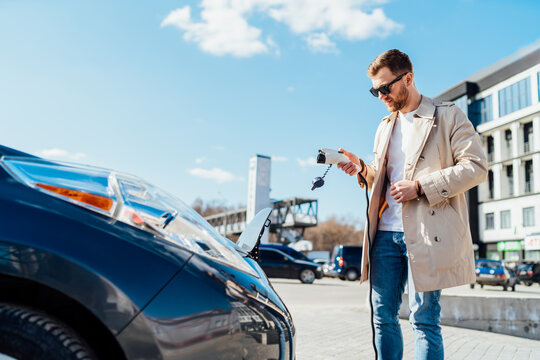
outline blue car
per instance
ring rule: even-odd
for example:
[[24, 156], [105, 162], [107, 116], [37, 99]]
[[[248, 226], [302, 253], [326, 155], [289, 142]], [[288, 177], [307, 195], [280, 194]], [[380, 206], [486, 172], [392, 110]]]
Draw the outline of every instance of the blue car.
[[[483, 259], [477, 259], [475, 263], [476, 283], [480, 285], [483, 289], [483, 285], [502, 286], [505, 292], [509, 287], [515, 292], [515, 287], [518, 280], [515, 273], [505, 267], [503, 262], [499, 260]], [[470, 286], [472, 290], [476, 284], [472, 284]]]
[[48, 161], [0, 145], [0, 358], [29, 359], [239, 359], [294, 359], [294, 326], [289, 311], [274, 290], [256, 260], [261, 234], [268, 226], [269, 208], [258, 213], [236, 244], [223, 237], [191, 208], [173, 196], [137, 177], [102, 168]]

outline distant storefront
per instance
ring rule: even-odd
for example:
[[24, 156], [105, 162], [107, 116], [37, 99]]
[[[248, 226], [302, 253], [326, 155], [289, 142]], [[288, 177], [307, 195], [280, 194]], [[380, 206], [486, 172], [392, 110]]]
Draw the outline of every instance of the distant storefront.
[[540, 260], [540, 233], [536, 233], [528, 236], [524, 239], [524, 259], [529, 260]]
[[526, 237], [522, 240], [517, 240], [501, 241], [494, 243], [487, 244], [486, 249], [486, 257], [490, 259], [513, 261], [540, 260], [540, 232]]

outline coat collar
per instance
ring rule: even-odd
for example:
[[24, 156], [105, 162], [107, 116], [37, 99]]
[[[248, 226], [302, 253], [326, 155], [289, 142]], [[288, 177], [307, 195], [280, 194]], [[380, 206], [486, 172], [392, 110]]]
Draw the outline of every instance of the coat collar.
[[420, 104], [416, 111], [416, 112], [413, 117], [419, 118], [430, 119], [434, 119], [435, 111], [436, 108], [433, 100], [432, 99], [422, 95]]
[[[422, 95], [420, 104], [416, 111], [414, 115], [415, 118], [434, 119], [435, 112], [436, 108], [433, 100], [430, 98]], [[390, 122], [395, 120], [398, 115], [398, 111], [396, 111], [383, 118], [386, 122]]]

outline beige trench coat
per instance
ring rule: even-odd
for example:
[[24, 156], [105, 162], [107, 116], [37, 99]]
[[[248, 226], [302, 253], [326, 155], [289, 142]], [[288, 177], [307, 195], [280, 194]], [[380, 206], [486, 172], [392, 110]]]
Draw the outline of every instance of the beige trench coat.
[[[404, 202], [402, 206], [402, 216], [406, 245], [415, 288], [419, 292], [436, 290], [475, 282], [474, 255], [468, 219], [468, 210], [464, 192], [486, 180], [487, 162], [479, 136], [471, 123], [460, 109], [452, 103], [435, 104], [432, 99], [423, 96], [414, 118], [414, 135], [409, 140], [405, 159], [404, 180], [419, 180], [425, 193], [421, 198]], [[375, 160], [368, 166], [366, 179], [371, 193], [369, 212], [371, 242], [375, 239], [381, 207], [385, 201], [387, 152], [390, 137], [397, 115], [397, 111], [384, 118], [377, 130], [374, 145]], [[364, 237], [361, 282], [368, 279], [370, 243], [367, 236], [368, 232], [367, 225]], [[360, 187], [365, 186], [358, 176]]]

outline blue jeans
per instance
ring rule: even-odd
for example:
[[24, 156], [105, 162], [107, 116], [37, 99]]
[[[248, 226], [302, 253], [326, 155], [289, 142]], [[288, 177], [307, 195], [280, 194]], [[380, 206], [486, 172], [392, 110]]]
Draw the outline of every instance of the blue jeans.
[[372, 248], [371, 259], [372, 304], [373, 304], [375, 332], [375, 343], [380, 360], [403, 359], [403, 337], [398, 319], [398, 315], [402, 300], [405, 284], [408, 283], [409, 304], [410, 312], [409, 320], [413, 328], [415, 339], [415, 359], [420, 360], [436, 360], [444, 358], [444, 352], [440, 324], [440, 306], [439, 302], [441, 291], [416, 292], [409, 267], [404, 234], [399, 232], [378, 231]]

